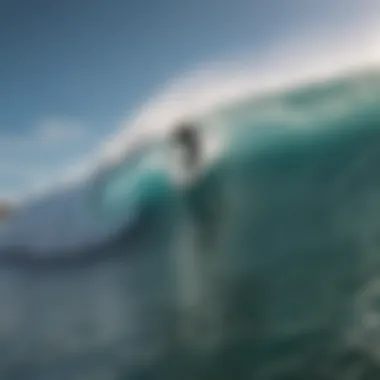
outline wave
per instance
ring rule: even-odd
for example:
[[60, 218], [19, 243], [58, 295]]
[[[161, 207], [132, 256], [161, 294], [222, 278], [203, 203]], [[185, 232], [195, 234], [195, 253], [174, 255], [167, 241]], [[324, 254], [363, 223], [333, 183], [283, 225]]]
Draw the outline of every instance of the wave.
[[171, 130], [148, 141], [100, 167], [91, 180], [82, 186], [30, 204], [11, 220], [0, 253], [0, 351], [0, 372], [3, 379], [94, 378], [95, 374], [101, 379], [122, 378], [208, 379], [213, 378], [267, 379], [290, 378], [345, 379], [358, 373], [357, 378], [378, 378], [379, 312], [377, 305], [379, 262], [378, 258], [380, 131], [380, 69], [368, 69], [266, 91], [224, 102], [192, 116], [190, 120], [200, 139], [200, 159], [196, 177], [188, 172], [181, 155], [186, 146], [176, 144]]

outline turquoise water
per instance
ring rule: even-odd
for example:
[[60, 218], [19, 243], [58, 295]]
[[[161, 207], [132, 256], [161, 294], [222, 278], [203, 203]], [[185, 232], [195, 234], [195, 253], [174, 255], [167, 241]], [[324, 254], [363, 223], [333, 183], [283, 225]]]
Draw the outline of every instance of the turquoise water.
[[125, 160], [101, 173], [89, 188], [88, 199], [95, 216], [110, 221], [129, 215], [132, 222], [95, 250], [74, 253], [69, 266], [47, 265], [42, 259], [16, 262], [6, 261], [0, 269], [8, 290], [0, 290], [0, 302], [9, 310], [0, 321], [3, 350], [0, 362], [4, 379], [246, 379], [265, 380], [292, 379], [380, 379], [380, 284], [379, 277], [380, 196], [380, 72], [368, 71], [303, 85], [289, 90], [270, 92], [221, 107], [195, 120], [203, 143], [208, 139], [218, 142], [212, 161], [206, 157], [196, 176], [188, 181], [175, 180], [178, 172], [184, 171], [170, 140], [163, 140], [151, 145], [132, 161]]
[[169, 169], [165, 166], [161, 174], [136, 187], [140, 200], [138, 207], [142, 210], [161, 207], [162, 218], [174, 220], [164, 244], [176, 243], [169, 249], [177, 258], [175, 270], [180, 274], [173, 284], [177, 291], [175, 304], [178, 309], [176, 340], [184, 353], [175, 378], [308, 379], [375, 379], [379, 377], [380, 311], [376, 303], [380, 293], [378, 278], [379, 195], [380, 139], [380, 73], [371, 71], [301, 86], [287, 91], [266, 94], [225, 106], [197, 120], [201, 135], [208, 132], [226, 142], [212, 164], [205, 163], [204, 173], [190, 185], [172, 188], [164, 179]]

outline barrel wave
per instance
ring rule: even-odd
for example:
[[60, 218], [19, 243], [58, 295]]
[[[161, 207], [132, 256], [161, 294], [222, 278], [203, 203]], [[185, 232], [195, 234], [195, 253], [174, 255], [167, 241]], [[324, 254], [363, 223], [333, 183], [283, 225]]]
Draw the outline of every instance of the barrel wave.
[[199, 139], [198, 160], [194, 171], [185, 165], [186, 145], [177, 144], [170, 131], [144, 144], [137, 152], [127, 153], [117, 162], [103, 165], [85, 185], [26, 206], [1, 230], [0, 277], [0, 373], [2, 379], [105, 379], [244, 379], [266, 380], [291, 379], [341, 380], [346, 379], [378, 379], [380, 375], [380, 239], [380, 70], [370, 69], [261, 94], [224, 104], [190, 121]]

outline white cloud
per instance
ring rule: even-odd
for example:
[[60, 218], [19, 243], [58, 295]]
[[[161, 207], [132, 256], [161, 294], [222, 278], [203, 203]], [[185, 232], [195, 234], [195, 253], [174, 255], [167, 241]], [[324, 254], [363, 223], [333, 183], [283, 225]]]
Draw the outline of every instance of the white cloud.
[[34, 136], [39, 143], [48, 144], [65, 143], [72, 142], [84, 139], [89, 137], [89, 133], [83, 127], [80, 123], [73, 121], [50, 118], [41, 121], [35, 131]]
[[31, 131], [20, 134], [0, 133], [0, 198], [17, 199], [21, 196], [37, 193], [58, 185], [70, 182], [75, 178], [80, 178], [85, 176], [90, 166], [90, 161], [93, 162], [93, 151], [97, 149], [100, 137], [75, 120], [50, 117], [42, 119]]
[[93, 140], [94, 136], [82, 125], [78, 121], [56, 118], [43, 118], [34, 128], [23, 133], [0, 133], [0, 152], [24, 151], [31, 152], [42, 149], [49, 149], [59, 144], [68, 143], [80, 143], [80, 142]]

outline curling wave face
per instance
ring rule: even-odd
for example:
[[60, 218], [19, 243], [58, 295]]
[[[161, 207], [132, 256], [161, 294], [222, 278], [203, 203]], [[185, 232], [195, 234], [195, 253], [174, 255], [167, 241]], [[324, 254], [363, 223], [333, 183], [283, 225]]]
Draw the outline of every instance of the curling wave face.
[[[0, 257], [0, 374], [2, 379], [232, 379], [379, 379], [380, 311], [377, 300], [380, 294], [378, 257], [380, 166], [380, 71], [373, 70], [353, 74], [278, 92], [273, 92], [227, 104], [191, 121], [199, 142], [196, 165], [189, 170], [182, 157], [191, 154], [188, 143], [177, 143], [171, 132], [149, 142], [117, 162], [106, 166], [82, 189], [76, 189], [76, 204], [65, 194], [58, 195], [50, 202], [45, 201], [12, 220], [3, 235]], [[70, 237], [71, 220], [81, 220], [87, 230], [76, 239]], [[65, 202], [79, 214], [65, 215], [57, 205]], [[52, 239], [48, 242], [36, 244], [39, 236]], [[90, 228], [90, 218], [97, 228]], [[43, 215], [39, 209], [50, 211]]]

